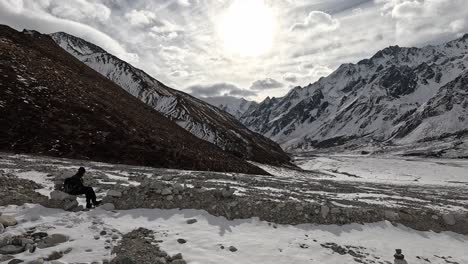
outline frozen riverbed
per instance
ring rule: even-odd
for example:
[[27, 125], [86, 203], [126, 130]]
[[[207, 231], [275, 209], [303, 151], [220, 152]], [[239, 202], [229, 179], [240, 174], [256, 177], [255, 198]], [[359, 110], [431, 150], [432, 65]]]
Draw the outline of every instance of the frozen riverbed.
[[446, 159], [414, 158], [407, 157], [383, 156], [378, 157], [372, 156], [350, 156], [328, 155], [327, 156], [297, 157], [296, 164], [303, 169], [321, 172], [325, 178], [332, 177], [337, 180], [358, 181], [369, 181], [392, 184], [424, 184], [447, 185], [468, 185], [468, 160]]

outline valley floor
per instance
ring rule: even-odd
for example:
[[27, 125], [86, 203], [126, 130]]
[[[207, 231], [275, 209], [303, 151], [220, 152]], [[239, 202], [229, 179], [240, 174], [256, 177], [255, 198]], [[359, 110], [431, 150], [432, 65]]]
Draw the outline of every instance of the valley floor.
[[[51, 209], [32, 203], [23, 206], [9, 205], [0, 202], [0, 213], [16, 216], [19, 223], [0, 236], [23, 233], [30, 227], [53, 233], [69, 234], [72, 240], [58, 247], [72, 247], [73, 251], [59, 260], [66, 263], [91, 263], [111, 259], [111, 250], [119, 241], [104, 238], [94, 239], [103, 229], [120, 236], [138, 227], [154, 230], [161, 241], [160, 246], [170, 254], [181, 252], [188, 263], [378, 263], [393, 263], [394, 248], [402, 248], [409, 263], [468, 263], [468, 236], [451, 232], [417, 231], [400, 224], [381, 221], [375, 223], [334, 225], [315, 224], [283, 225], [252, 218], [229, 220], [222, 216], [215, 216], [203, 210], [183, 209], [141, 209], [106, 211], [98, 209], [87, 212], [68, 212], [58, 209]], [[35, 191], [47, 197], [53, 189], [56, 175], [72, 175], [79, 166], [87, 167], [86, 183], [97, 187], [98, 196], [103, 198], [110, 189], [141, 188], [151, 180], [171, 183], [182, 182], [188, 188], [202, 184], [204, 189], [211, 190], [222, 188], [227, 184], [235, 190], [235, 196], [241, 199], [251, 199], [255, 204], [264, 201], [282, 203], [308, 203], [327, 204], [331, 207], [348, 208], [367, 208], [429, 210], [440, 216], [449, 213], [468, 213], [468, 160], [439, 160], [387, 157], [345, 156], [298, 157], [295, 162], [306, 171], [298, 171], [259, 165], [273, 176], [265, 176], [172, 170], [130, 166], [22, 155], [13, 155], [2, 153], [0, 157], [0, 177], [11, 177], [34, 181], [42, 186]], [[36, 259], [60, 248], [52, 248], [14, 256], [25, 260]], [[187, 224], [187, 219], [197, 219], [195, 224]], [[177, 242], [181, 238], [188, 242], [182, 244]], [[229, 251], [230, 246], [236, 247], [237, 251]], [[83, 198], [79, 198], [80, 204], [84, 203]]]

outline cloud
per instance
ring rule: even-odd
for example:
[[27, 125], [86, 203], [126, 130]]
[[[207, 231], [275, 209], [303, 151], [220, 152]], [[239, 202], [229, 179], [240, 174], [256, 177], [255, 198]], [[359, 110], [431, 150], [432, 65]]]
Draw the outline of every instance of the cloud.
[[295, 74], [291, 73], [287, 73], [283, 76], [283, 80], [284, 80], [291, 83], [296, 83], [298, 80], [298, 76]]
[[138, 54], [129, 52], [117, 41], [106, 34], [90, 26], [78, 22], [60, 18], [45, 12], [43, 8], [47, 8], [51, 2], [45, 1], [30, 2], [12, 1], [0, 1], [0, 23], [8, 25], [18, 30], [27, 29], [34, 29], [44, 33], [52, 33], [60, 31], [66, 32], [84, 39], [98, 45], [118, 57], [131, 63], [135, 63], [139, 61]]
[[55, 0], [51, 1], [45, 0], [47, 1], [38, 1], [44, 3], [50, 3], [49, 7], [51, 14], [61, 18], [64, 18], [76, 21], [83, 21], [89, 19], [94, 19], [101, 22], [105, 21], [110, 17], [111, 11], [108, 7], [100, 3], [94, 1], [78, 0], [71, 1]]
[[256, 96], [257, 94], [256, 92], [240, 88], [235, 85], [228, 83], [215, 83], [217, 84], [203, 85], [196, 85], [188, 87], [187, 90], [193, 95], [197, 97], [203, 97], [224, 96], [232, 96], [243, 97]]
[[306, 30], [312, 32], [318, 33], [319, 32], [323, 32], [332, 31], [338, 28], [340, 24], [338, 20], [333, 18], [331, 15], [321, 11], [311, 11], [302, 23], [296, 23], [291, 27], [291, 31], [302, 31]]
[[468, 16], [468, 11], [465, 0], [420, 0], [416, 1], [412, 0], [377, 0], [377, 2], [383, 4], [381, 10], [384, 16], [391, 17], [396, 23], [396, 33], [399, 39], [404, 39], [411, 44], [413, 43], [430, 42], [441, 38], [446, 39], [454, 38], [458, 35], [468, 31], [468, 24], [466, 20]]
[[131, 11], [127, 13], [124, 15], [125, 17], [131, 25], [136, 26], [143, 26], [151, 24], [155, 22], [156, 20], [156, 14], [150, 11], [146, 10], [131, 10]]
[[252, 83], [250, 89], [255, 90], [265, 90], [281, 88], [284, 86], [283, 84], [279, 82], [274, 79], [270, 78], [266, 78], [264, 79], [258, 80]]

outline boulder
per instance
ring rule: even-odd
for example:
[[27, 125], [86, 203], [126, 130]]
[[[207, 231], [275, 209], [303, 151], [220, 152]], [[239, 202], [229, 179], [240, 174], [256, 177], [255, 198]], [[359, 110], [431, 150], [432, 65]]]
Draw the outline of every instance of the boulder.
[[442, 217], [444, 221], [445, 224], [448, 225], [452, 226], [456, 224], [456, 220], [454, 215], [449, 213], [450, 214], [444, 214]]
[[104, 210], [109, 211], [115, 210], [115, 207], [113, 203], [106, 203], [100, 206], [99, 207], [99, 208]]
[[72, 211], [79, 206], [78, 201], [76, 200], [68, 200], [66, 201], [65, 201], [63, 205], [63, 209], [66, 211]]
[[41, 249], [46, 248], [52, 247], [57, 245], [63, 243], [67, 242], [69, 240], [68, 236], [67, 236], [60, 234], [53, 234], [45, 238], [38, 243], [37, 247]]
[[170, 263], [173, 264], [186, 264], [186, 261], [182, 259], [177, 259], [175, 260], [174, 260]]
[[229, 188], [224, 188], [221, 193], [223, 198], [231, 198], [234, 194], [235, 193], [235, 189]]
[[321, 212], [320, 210], [322, 218], [326, 218], [328, 215], [330, 211], [330, 208], [328, 206], [324, 205], [325, 206], [321, 206]]
[[25, 249], [23, 246], [15, 245], [7, 245], [0, 248], [0, 254], [7, 255], [13, 255], [21, 253], [25, 251]]
[[1, 224], [5, 227], [13, 226], [17, 224], [15, 217], [7, 215], [1, 215], [0, 218], [0, 224]]
[[3, 224], [1, 222], [0, 225], [0, 234], [2, 234], [4, 232], [5, 228]]
[[230, 246], [229, 249], [231, 252], [236, 252], [238, 249], [236, 247], [232, 246]]
[[[5, 262], [9, 260], [15, 259], [14, 258], [14, 256], [8, 255], [0, 255], [0, 264], [1, 262]], [[12, 261], [8, 262], [10, 263]]]
[[112, 190], [108, 191], [107, 195], [113, 197], [119, 198], [122, 197], [122, 192], [115, 190]]
[[50, 195], [51, 199], [56, 200], [62, 201], [69, 200], [76, 200], [76, 196], [70, 195], [64, 192], [56, 190], [55, 190], [50, 193]]
[[172, 194], [172, 190], [169, 188], [164, 188], [161, 193], [163, 195], [168, 195]]
[[193, 224], [197, 222], [197, 219], [188, 219], [187, 222], [187, 224]]
[[10, 264], [17, 264], [22, 263], [25, 261], [18, 259], [12, 259], [12, 260], [7, 263]]
[[395, 221], [399, 219], [400, 218], [398, 213], [393, 211], [388, 210], [387, 209], [384, 213], [385, 220], [386, 219], [390, 221]]

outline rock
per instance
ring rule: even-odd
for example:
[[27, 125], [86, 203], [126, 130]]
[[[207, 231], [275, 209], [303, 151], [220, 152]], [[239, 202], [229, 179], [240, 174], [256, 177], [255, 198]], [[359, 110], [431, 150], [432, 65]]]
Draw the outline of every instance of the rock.
[[41, 258], [39, 259], [27, 262], [26, 264], [43, 264], [44, 262], [45, 261]]
[[176, 190], [181, 193], [182, 192], [183, 192], [185, 188], [184, 187], [184, 186], [178, 183], [177, 183], [173, 185], [173, 189]]
[[98, 207], [104, 210], [109, 211], [115, 210], [115, 207], [113, 203], [106, 203]]
[[122, 193], [120, 191], [114, 190], [110, 190], [109, 192], [108, 190], [107, 196], [115, 197], [118, 198], [122, 197]]
[[69, 239], [67, 236], [60, 234], [53, 234], [45, 238], [38, 243], [37, 247], [41, 249], [46, 248], [52, 247], [57, 245], [63, 243], [67, 242]]
[[166, 181], [170, 181], [175, 178], [174, 177], [173, 175], [172, 175], [165, 175], [161, 177], [162, 180]]
[[321, 206], [321, 214], [322, 218], [326, 218], [327, 217], [329, 212], [330, 212], [330, 208], [328, 206], [324, 205], [325, 206]]
[[435, 220], [438, 220], [439, 218], [440, 217], [436, 215], [432, 215], [431, 218]]
[[67, 200], [76, 200], [76, 196], [70, 195], [64, 192], [56, 190], [55, 190], [50, 193], [50, 196], [53, 201], [54, 200], [64, 201]]
[[22, 246], [14, 245], [7, 245], [0, 248], [0, 254], [7, 255], [13, 255], [24, 252], [25, 250], [26, 249]]
[[113, 234], [112, 237], [113, 240], [115, 240], [119, 239], [119, 236], [117, 234]]
[[225, 189], [224, 187], [221, 193], [222, 197], [225, 198], [229, 198], [233, 197], [234, 193], [235, 193], [235, 189], [234, 189], [227, 187]]
[[94, 239], [97, 240], [101, 239], [100, 238], [100, 236], [98, 235], [94, 235]]
[[187, 224], [193, 224], [197, 222], [197, 219], [188, 219], [187, 222]]
[[166, 199], [167, 201], [171, 201], [175, 198], [171, 195], [168, 195]]
[[18, 259], [12, 259], [12, 260], [7, 263], [10, 264], [17, 264], [22, 263], [25, 261]]
[[170, 263], [173, 264], [186, 264], [186, 261], [181, 259], [177, 259], [175, 260], [174, 260]]
[[178, 253], [173, 256], [172, 257], [173, 260], [182, 259], [183, 259], [182, 254], [180, 253]]
[[64, 254], [69, 254], [72, 250], [72, 248], [68, 248], [64, 250], [63, 253]]
[[63, 209], [66, 211], [71, 211], [78, 207], [79, 205], [79, 204], [77, 200], [72, 200], [70, 201], [65, 201], [65, 203], [63, 205]]
[[132, 259], [126, 256], [117, 256], [117, 257], [113, 259], [110, 263], [113, 264], [136, 264]]
[[55, 251], [51, 253], [47, 258], [48, 261], [56, 260], [61, 258], [63, 257], [63, 253], [61, 252]]
[[44, 238], [48, 236], [48, 234], [44, 232], [37, 232], [35, 233], [34, 233], [30, 236], [35, 240]]
[[161, 193], [161, 195], [165, 195], [164, 196], [172, 194], [172, 190], [169, 188], [164, 188]]
[[104, 236], [108, 233], [104, 230], [102, 230], [100, 233], [101, 236]]
[[3, 262], [13, 259], [14, 259], [14, 257], [10, 255], [0, 255], [0, 263]]
[[26, 246], [28, 244], [34, 244], [34, 241], [31, 239], [23, 238], [19, 239], [21, 240], [21, 244], [22, 246]]
[[331, 208], [330, 211], [331, 214], [339, 214], [341, 212], [340, 208]]
[[445, 224], [448, 225], [452, 226], [456, 224], [455, 216], [454, 215], [449, 213], [450, 214], [444, 214], [442, 217], [444, 221]]
[[234, 252], [238, 251], [238, 249], [236, 247], [232, 246], [230, 246], [229, 249], [229, 251]]
[[7, 215], [1, 215], [0, 218], [0, 224], [1, 224], [5, 227], [13, 226], [17, 224], [15, 217]]
[[395, 221], [399, 219], [399, 214], [396, 212], [388, 210], [387, 209], [384, 213], [385, 220], [386, 219], [391, 221]]
[[176, 240], [178, 241], [177, 242], [180, 244], [185, 244], [187, 241], [184, 239], [180, 238]]
[[5, 227], [4, 226], [1, 222], [0, 225], [0, 234], [1, 234], [5, 231]]

